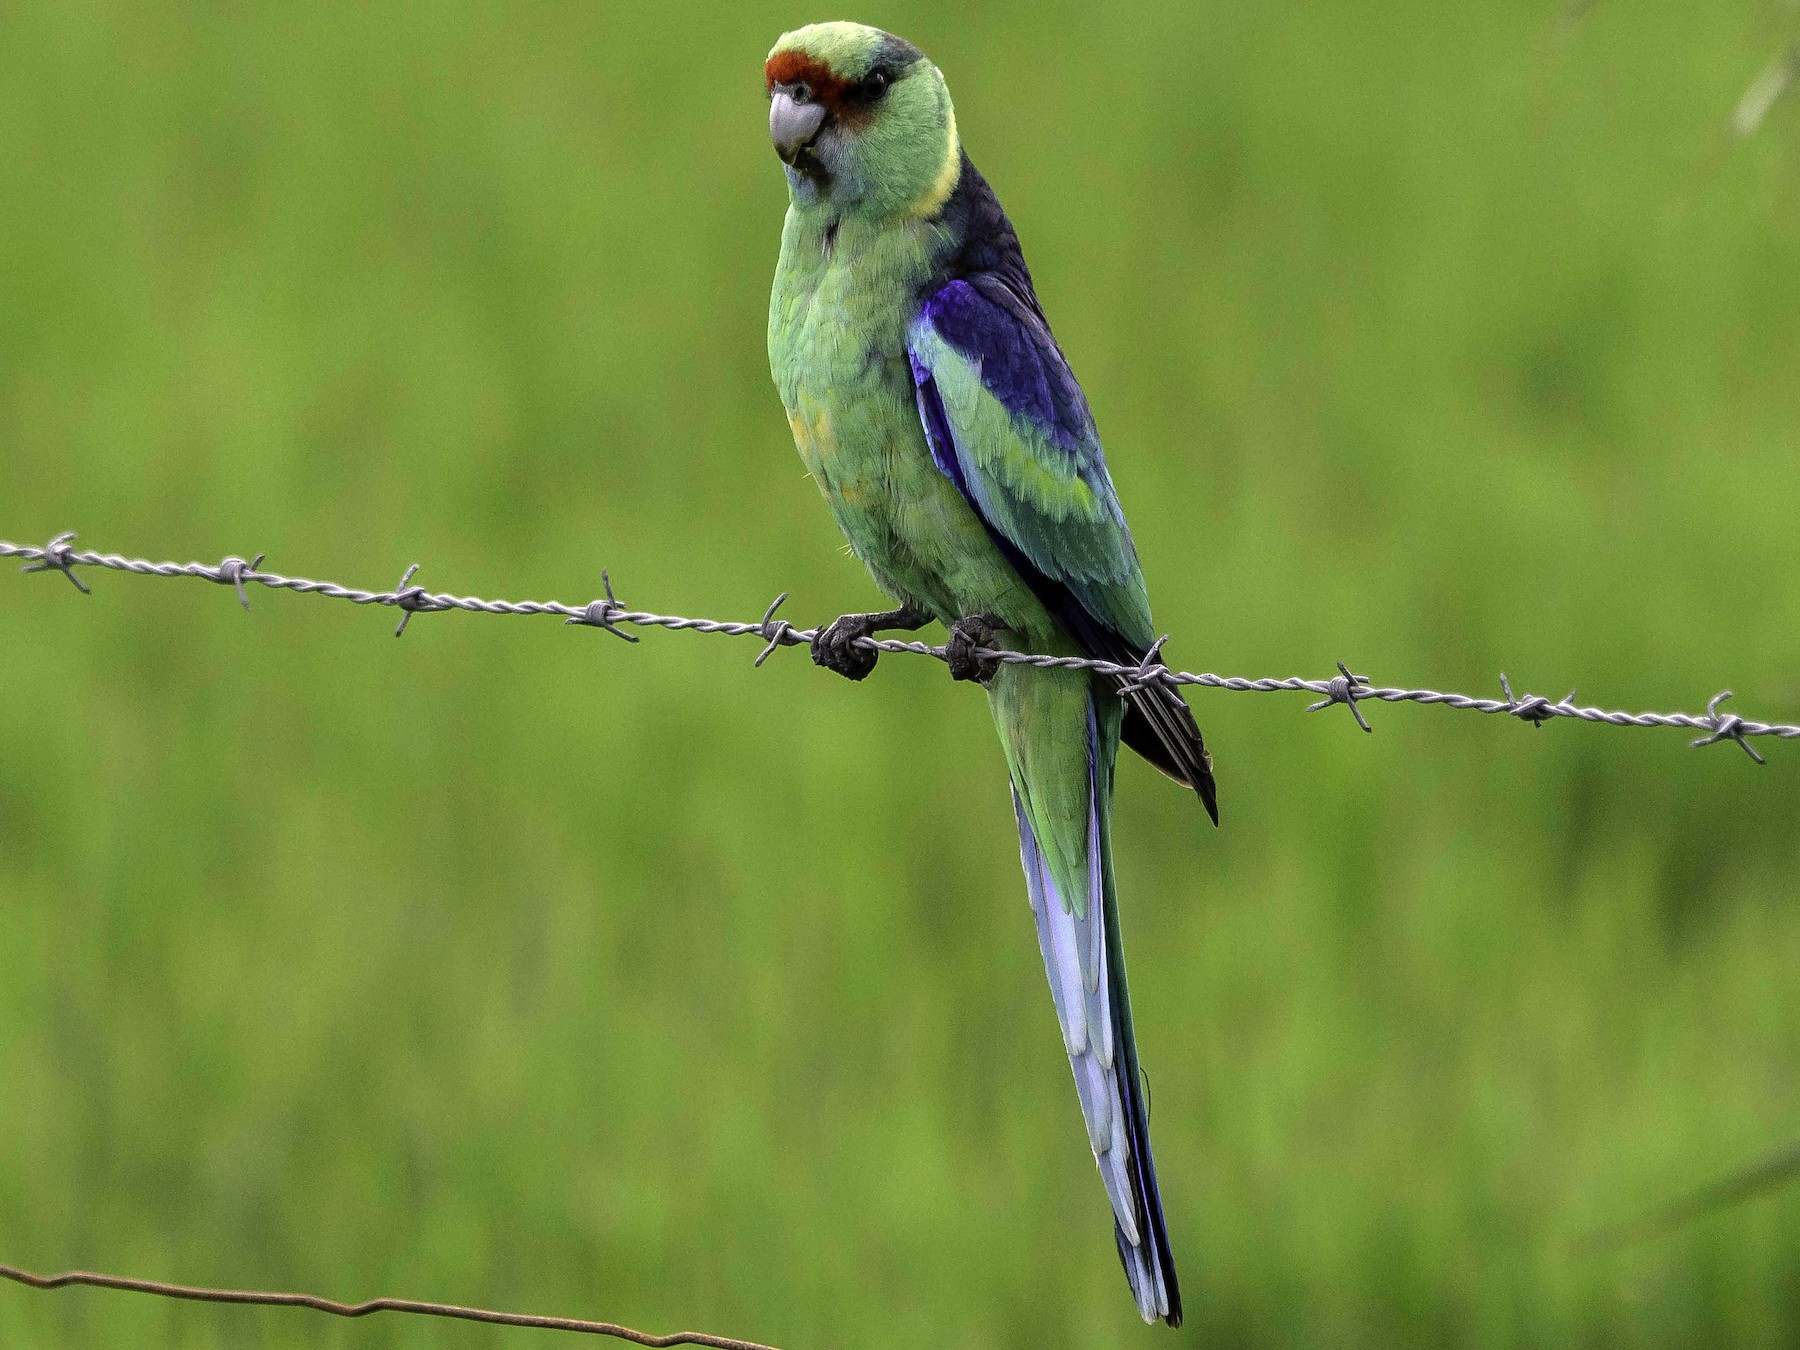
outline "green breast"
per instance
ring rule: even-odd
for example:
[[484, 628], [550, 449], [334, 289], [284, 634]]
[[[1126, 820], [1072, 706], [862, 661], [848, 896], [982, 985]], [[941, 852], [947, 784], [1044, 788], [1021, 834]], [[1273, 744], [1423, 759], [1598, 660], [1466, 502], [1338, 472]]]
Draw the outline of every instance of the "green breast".
[[854, 218], [834, 228], [823, 212], [792, 209], [788, 214], [771, 304], [768, 338], [772, 371], [808, 467], [829, 496], [855, 497], [900, 449], [894, 442], [904, 439], [923, 449], [923, 437], [911, 412], [911, 385], [904, 344], [909, 298], [929, 271], [931, 240], [925, 227], [874, 229]]
[[789, 209], [771, 302], [768, 335], [771, 368], [800, 453], [852, 548], [889, 595], [922, 604], [945, 622], [974, 613], [993, 613], [1024, 633], [1047, 634], [1049, 619], [993, 543], [974, 511], [934, 463], [918, 417], [905, 337], [918, 293], [946, 242], [939, 226], [913, 219], [874, 225], [849, 217], [833, 232], [823, 211], [795, 208]]

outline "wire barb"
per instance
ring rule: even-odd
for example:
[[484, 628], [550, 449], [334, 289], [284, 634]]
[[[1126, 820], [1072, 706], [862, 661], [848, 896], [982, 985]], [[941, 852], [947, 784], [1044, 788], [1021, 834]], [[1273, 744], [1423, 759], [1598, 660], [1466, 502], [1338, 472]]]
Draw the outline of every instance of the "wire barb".
[[759, 669], [771, 654], [784, 645], [796, 645], [800, 640], [794, 634], [793, 626], [784, 619], [775, 619], [776, 610], [788, 599], [788, 593], [783, 591], [770, 603], [757, 629], [767, 644], [755, 659], [753, 666]]
[[603, 568], [602, 575], [604, 598], [591, 601], [579, 615], [565, 619], [565, 625], [582, 625], [600, 628], [629, 643], [638, 643], [640, 639], [616, 626], [615, 619], [626, 612], [626, 608], [617, 600], [607, 571]]
[[[1556, 716], [1555, 706], [1543, 696], [1528, 694], [1521, 698], [1516, 697], [1506, 674], [1501, 671], [1500, 682], [1506, 698], [1506, 712], [1529, 723], [1535, 728], [1539, 728]], [[1572, 692], [1565, 702], [1573, 702]]]
[[420, 564], [415, 562], [406, 569], [390, 602], [404, 611], [395, 629], [395, 638], [402, 637], [413, 614], [435, 607], [429, 603], [429, 596], [423, 586], [408, 584], [413, 576], [420, 568]]
[[267, 555], [259, 553], [253, 561], [247, 563], [243, 558], [234, 555], [225, 557], [219, 565], [213, 578], [217, 582], [234, 586], [238, 598], [243, 609], [248, 613], [250, 606], [244, 584], [247, 576], [254, 573]]
[[1130, 694], [1146, 690], [1152, 686], [1162, 683], [1169, 673], [1166, 666], [1160, 661], [1160, 651], [1169, 639], [1169, 634], [1163, 634], [1146, 651], [1132, 675], [1122, 680], [1116, 690], [1120, 698], [1127, 698]]
[[1372, 733], [1372, 728], [1366, 720], [1357, 705], [1358, 699], [1370, 696], [1362, 692], [1369, 687], [1368, 677], [1353, 674], [1344, 662], [1338, 661], [1340, 675], [1328, 681], [1324, 690], [1326, 697], [1308, 707], [1305, 711], [1316, 712], [1339, 703], [1346, 704], [1358, 724], [1365, 733]]
[[[757, 638], [764, 644], [755, 662], [760, 667], [779, 647], [809, 644], [816, 630], [798, 628], [775, 615], [788, 596], [778, 596], [756, 623], [684, 617], [626, 609], [613, 593], [608, 573], [602, 572], [605, 598], [577, 606], [554, 601], [511, 601], [432, 593], [411, 583], [418, 566], [409, 567], [394, 591], [363, 590], [337, 583], [260, 571], [261, 555], [251, 565], [231, 556], [219, 564], [161, 562], [72, 548], [70, 531], [41, 546], [18, 545], [0, 538], [0, 556], [23, 559], [26, 571], [61, 571], [85, 593], [75, 567], [96, 567], [154, 578], [192, 577], [234, 586], [244, 604], [250, 584], [366, 605], [396, 606], [403, 612], [395, 634], [403, 633], [412, 613], [443, 610], [499, 615], [552, 615], [579, 626], [600, 627], [632, 641], [624, 626]], [[1309, 712], [1344, 703], [1364, 732], [1372, 730], [1358, 706], [1362, 701], [1407, 702], [1491, 715], [1504, 713], [1536, 726], [1557, 717], [1606, 726], [1678, 728], [1703, 733], [1698, 745], [1733, 739], [1760, 763], [1748, 740], [1757, 737], [1800, 740], [1800, 725], [1752, 721], [1721, 712], [1716, 698], [1705, 714], [1620, 711], [1576, 705], [1573, 691], [1557, 704], [1535, 694], [1516, 695], [1504, 673], [1501, 677], [1504, 699], [1433, 690], [1375, 687], [1339, 662], [1339, 675], [1326, 682], [1299, 676], [1250, 678], [1171, 670], [1160, 662], [1161, 639], [1133, 665], [1099, 659], [982, 648], [980, 658], [1044, 669], [1082, 670], [1117, 679], [1128, 693], [1151, 684], [1258, 693], [1311, 693], [1316, 699]], [[921, 641], [861, 637], [858, 648], [946, 659], [946, 648]]]
[[73, 573], [74, 560], [70, 542], [77, 537], [75, 531], [66, 531], [56, 536], [41, 550], [37, 551], [38, 561], [22, 567], [21, 572], [25, 574], [59, 570], [82, 594], [91, 594], [89, 588]]
[[1706, 716], [1713, 728], [1709, 735], [1694, 740], [1689, 744], [1693, 748], [1700, 748], [1728, 740], [1734, 742], [1759, 766], [1767, 762], [1746, 740], [1743, 719], [1731, 713], [1721, 713], [1719, 709], [1721, 704], [1733, 695], [1731, 690], [1723, 690], [1708, 702]]

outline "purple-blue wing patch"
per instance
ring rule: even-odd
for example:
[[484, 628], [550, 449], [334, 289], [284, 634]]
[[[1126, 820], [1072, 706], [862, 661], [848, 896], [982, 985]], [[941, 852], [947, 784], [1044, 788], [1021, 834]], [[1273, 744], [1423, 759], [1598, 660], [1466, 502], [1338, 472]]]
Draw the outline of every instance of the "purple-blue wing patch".
[[949, 478], [963, 496], [975, 504], [956, 453], [954, 439], [941, 397], [928, 367], [924, 365], [916, 351], [909, 348], [908, 355], [915, 385], [918, 408], [934, 462], [937, 468]]
[[922, 316], [952, 348], [980, 367], [982, 384], [1014, 416], [1028, 421], [1059, 449], [1101, 455], [1096, 429], [1085, 395], [1042, 316], [1000, 278], [980, 277], [949, 282], [927, 301]]

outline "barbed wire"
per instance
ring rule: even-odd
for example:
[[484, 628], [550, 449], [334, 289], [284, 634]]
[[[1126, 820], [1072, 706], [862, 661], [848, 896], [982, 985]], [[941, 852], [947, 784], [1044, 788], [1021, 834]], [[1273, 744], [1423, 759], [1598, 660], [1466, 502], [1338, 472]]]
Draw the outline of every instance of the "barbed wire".
[[777, 1350], [761, 1343], [691, 1331], [654, 1335], [615, 1323], [514, 1313], [406, 1299], [380, 1298], [350, 1305], [310, 1294], [205, 1288], [82, 1271], [42, 1275], [0, 1263], [0, 1277], [37, 1289], [50, 1290], [77, 1285], [148, 1294], [187, 1301], [248, 1305], [298, 1307], [348, 1318], [358, 1318], [381, 1312], [397, 1312], [527, 1328], [557, 1330], [609, 1337], [648, 1347], [700, 1346], [718, 1350]]
[[[798, 628], [776, 615], [788, 594], [778, 595], [756, 622], [738, 622], [664, 615], [630, 608], [616, 598], [608, 572], [601, 572], [603, 596], [580, 606], [553, 601], [507, 601], [432, 592], [412, 582], [420, 564], [409, 565], [394, 590], [374, 591], [260, 570], [265, 554], [248, 561], [233, 554], [215, 564], [158, 562], [73, 547], [74, 532], [64, 532], [42, 546], [24, 546], [0, 539], [0, 556], [25, 559], [24, 573], [59, 571], [79, 590], [89, 592], [74, 568], [91, 567], [164, 578], [190, 577], [233, 587], [243, 608], [249, 609], [248, 585], [400, 609], [395, 635], [401, 637], [415, 614], [450, 611], [504, 615], [552, 615], [571, 625], [599, 628], [630, 643], [640, 640], [619, 625], [757, 638], [765, 644], [753, 663], [759, 667], [780, 647], [810, 644], [819, 630]], [[1703, 715], [1683, 712], [1629, 712], [1576, 704], [1573, 690], [1558, 702], [1532, 693], [1516, 694], [1504, 672], [1499, 676], [1503, 697], [1493, 698], [1433, 690], [1378, 686], [1339, 661], [1337, 675], [1324, 679], [1226, 676], [1170, 670], [1159, 660], [1165, 637], [1157, 641], [1138, 664], [987, 648], [975, 649], [975, 658], [1052, 669], [1086, 670], [1121, 679], [1121, 694], [1154, 684], [1201, 687], [1236, 692], [1304, 692], [1315, 696], [1308, 713], [1344, 704], [1364, 732], [1373, 731], [1358, 705], [1369, 702], [1413, 703], [1491, 715], [1506, 714], [1539, 727], [1557, 717], [1616, 727], [1673, 728], [1701, 732], [1689, 745], [1698, 748], [1731, 741], [1759, 765], [1765, 762], [1749, 738], [1800, 739], [1800, 725], [1753, 721], [1721, 709], [1731, 690], [1712, 696]], [[853, 645], [869, 651], [947, 658], [946, 648], [923, 642], [862, 636]]]

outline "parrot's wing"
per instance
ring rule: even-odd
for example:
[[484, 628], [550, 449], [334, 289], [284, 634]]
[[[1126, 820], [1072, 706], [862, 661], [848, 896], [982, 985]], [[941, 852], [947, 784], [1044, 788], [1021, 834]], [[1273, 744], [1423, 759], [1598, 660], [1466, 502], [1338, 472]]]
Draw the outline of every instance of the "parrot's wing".
[[1107, 468], [1087, 400], [1042, 317], [999, 277], [982, 276], [948, 283], [928, 300], [907, 336], [920, 411], [935, 462], [972, 504], [1034, 588], [1055, 589], [1058, 617], [1083, 646], [1101, 645], [1102, 633], [1142, 650], [1153, 638], [1149, 604], [1138, 558]]
[[[921, 418], [934, 461], [975, 509], [998, 546], [1069, 635], [1091, 656], [1126, 665], [1140, 661], [1154, 638], [1145, 582], [1085, 396], [1033, 298], [1000, 273], [979, 273], [951, 281], [929, 297], [908, 331], [907, 342]], [[1216, 822], [1217, 812], [1210, 763], [1191, 713], [1175, 689], [1156, 684], [1130, 692], [1124, 740], [1158, 767], [1197, 791]]]

